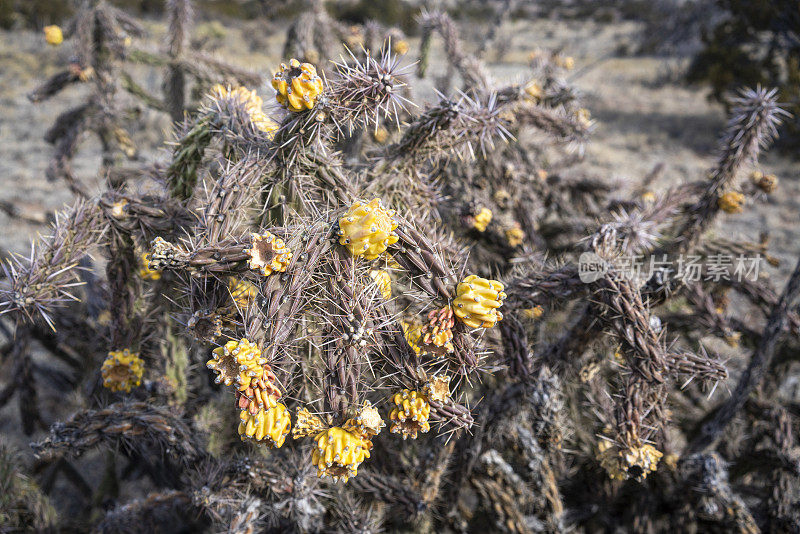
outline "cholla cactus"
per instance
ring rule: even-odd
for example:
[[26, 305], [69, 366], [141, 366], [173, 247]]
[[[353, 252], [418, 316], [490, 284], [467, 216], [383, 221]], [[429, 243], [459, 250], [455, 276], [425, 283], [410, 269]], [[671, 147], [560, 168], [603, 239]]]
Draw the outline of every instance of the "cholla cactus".
[[217, 84], [210, 90], [210, 97], [215, 100], [229, 99], [241, 105], [243, 110], [256, 129], [266, 134], [271, 135], [277, 130], [279, 125], [265, 114], [263, 110], [263, 100], [258, 96], [254, 90], [249, 90], [243, 87], [238, 87], [232, 88], [221, 84]]
[[113, 392], [129, 392], [134, 388], [140, 385], [144, 370], [144, 363], [137, 353], [133, 353], [128, 349], [124, 349], [119, 351], [111, 351], [102, 365], [101, 370], [104, 388], [105, 387]]
[[[340, 25], [318, 0], [289, 30], [286, 55], [321, 65], [341, 40], [358, 46], [318, 75], [312, 65], [289, 60], [273, 78], [279, 105], [264, 106], [244, 72], [191, 50], [191, 0], [170, 0], [163, 55], [140, 45], [138, 24], [108, 2], [89, 0], [66, 35], [78, 35], [77, 61], [59, 82], [39, 89], [42, 98], [59, 83], [88, 83], [94, 87], [86, 106], [66, 113], [53, 131], [59, 172], [82, 201], [56, 218], [53, 235], [7, 266], [0, 290], [3, 329], [16, 328], [5, 344], [0, 408], [16, 396], [22, 430], [31, 434], [73, 407], [53, 406], [50, 382], [75, 391], [68, 398], [87, 406], [33, 446], [43, 465], [42, 492], [69, 482], [89, 488], [71, 458], [103, 445], [108, 477], [96, 492], [111, 505], [100, 515], [81, 491], [73, 492], [78, 518], [56, 526], [64, 530], [241, 531], [344, 532], [386, 530], [470, 531], [487, 526], [510, 531], [688, 530], [793, 530], [793, 422], [780, 397], [800, 320], [792, 306], [800, 290], [800, 268], [781, 295], [765, 277], [750, 281], [682, 280], [665, 267], [647, 278], [626, 276], [620, 266], [629, 255], [654, 263], [684, 255], [757, 254], [767, 257], [767, 243], [705, 235], [732, 191], [757, 204], [775, 184], [764, 175], [737, 180], [769, 139], [781, 114], [772, 92], [753, 90], [737, 101], [719, 160], [707, 179], [660, 192], [655, 169], [625, 197], [616, 185], [568, 166], [594, 153], [580, 151], [590, 141], [592, 119], [566, 74], [572, 63], [562, 51], [536, 53], [519, 82], [499, 86], [481, 60], [485, 45], [469, 53], [449, 15], [422, 12], [421, 72], [435, 34], [441, 35], [449, 61], [434, 80], [441, 93], [417, 110], [411, 100], [421, 87], [397, 56], [413, 45], [397, 31], [374, 22]], [[117, 160], [133, 153], [137, 139], [121, 129], [129, 115], [114, 96], [118, 85], [179, 121], [164, 161]], [[725, 366], [698, 343], [710, 337], [755, 350], [731, 398], [709, 418], [717, 398], [701, 394], [728, 379]], [[102, 134], [105, 190], [85, 189], [67, 163], [87, 128]], [[129, 349], [108, 357], [102, 379], [142, 400], [105, 405], [110, 395], [97, 395], [97, 362], [106, 357], [107, 345], [139, 349], [147, 358], [149, 379], [141, 389], [142, 364]], [[165, 69], [164, 99], [149, 95], [121, 70], [129, 59]], [[748, 483], [748, 500], [740, 499], [713, 456], [678, 450], [685, 442], [693, 450], [720, 448]], [[515, 1], [503, 2], [487, 42], [510, 13], [522, 12]], [[202, 82], [190, 92], [203, 100], [187, 104], [187, 78]], [[604, 267], [586, 278], [586, 257]], [[44, 365], [39, 349], [59, 360], [59, 366]], [[765, 331], [757, 331], [758, 314], [769, 315]], [[746, 431], [723, 432], [732, 419]], [[206, 361], [208, 373], [193, 372], [197, 361]], [[133, 458], [140, 469], [119, 469]], [[383, 34], [393, 43], [377, 49]]]

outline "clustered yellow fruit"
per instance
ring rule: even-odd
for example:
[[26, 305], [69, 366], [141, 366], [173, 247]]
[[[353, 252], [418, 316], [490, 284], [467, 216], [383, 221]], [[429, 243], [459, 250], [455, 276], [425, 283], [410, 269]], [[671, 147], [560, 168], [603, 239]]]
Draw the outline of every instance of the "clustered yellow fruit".
[[544, 91], [541, 85], [535, 80], [531, 80], [525, 85], [524, 90], [527, 98], [537, 103], [541, 101], [544, 96]]
[[63, 41], [63, 33], [61, 29], [58, 25], [50, 25], [43, 28], [46, 42], [51, 45], [54, 46], [60, 45]]
[[374, 259], [391, 245], [397, 242], [399, 238], [394, 232], [398, 225], [393, 218], [394, 210], [387, 210], [383, 207], [380, 199], [376, 198], [368, 203], [357, 200], [339, 220], [339, 243], [344, 246], [355, 256], [363, 255], [368, 260]]
[[775, 191], [778, 185], [778, 179], [776, 175], [772, 174], [765, 174], [760, 171], [753, 171], [750, 176], [752, 183], [757, 187], [766, 193], [771, 193]]
[[350, 477], [357, 475], [358, 468], [365, 459], [370, 457], [371, 441], [363, 435], [348, 431], [341, 427], [331, 427], [318, 434], [315, 438], [316, 445], [312, 453], [312, 463], [317, 468], [319, 477], [330, 476], [337, 482], [341, 480], [347, 482]]
[[440, 374], [432, 377], [427, 381], [423, 387], [422, 392], [429, 401], [442, 402], [446, 402], [450, 397], [450, 391], [449, 386], [451, 379], [450, 375]]
[[727, 333], [724, 337], [724, 341], [730, 346], [734, 348], [738, 348], [739, 347], [742, 335], [741, 332], [732, 331]]
[[391, 433], [398, 433], [402, 435], [404, 440], [410, 437], [416, 440], [418, 432], [427, 433], [430, 429], [429, 419], [430, 413], [430, 404], [427, 396], [423, 392], [406, 389], [404, 389], [392, 396], [392, 401], [395, 405], [390, 412], [390, 420], [392, 421], [390, 429]]
[[718, 205], [720, 209], [727, 213], [732, 214], [743, 212], [743, 205], [745, 198], [743, 194], [735, 191], [730, 191], [721, 195], [718, 200]]
[[255, 90], [251, 90], [240, 86], [233, 88], [229, 85], [216, 84], [211, 90], [211, 97], [216, 100], [225, 99], [231, 99], [243, 106], [250, 120], [255, 128], [272, 136], [279, 126], [276, 122], [268, 117], [263, 111], [263, 100], [256, 94]]
[[555, 56], [554, 61], [556, 65], [563, 68], [567, 70], [571, 70], [574, 68], [575, 64], [574, 58], [570, 56]]
[[484, 232], [488, 226], [492, 219], [493, 214], [491, 210], [485, 207], [480, 209], [478, 213], [473, 217], [473, 228], [480, 232]]
[[301, 437], [316, 433], [315, 439], [316, 445], [312, 451], [312, 463], [317, 468], [319, 477], [330, 476], [337, 482], [341, 480], [347, 482], [350, 477], [356, 476], [358, 467], [369, 455], [373, 445], [371, 439], [378, 434], [385, 425], [378, 411], [368, 400], [362, 406], [349, 410], [351, 417], [341, 426], [326, 428], [322, 420], [305, 409], [299, 410], [297, 426], [302, 428], [292, 433], [294, 438]]
[[292, 435], [293, 439], [297, 439], [324, 431], [326, 426], [323, 420], [318, 416], [313, 414], [306, 408], [300, 408], [297, 412], [297, 419], [292, 431]]
[[398, 39], [392, 43], [392, 51], [396, 54], [401, 55], [405, 55], [409, 49], [409, 45], [407, 41], [402, 39]]
[[140, 253], [140, 267], [138, 272], [140, 277], [145, 280], [155, 281], [160, 279], [162, 274], [161, 271], [150, 268], [150, 253]]
[[239, 279], [234, 277], [229, 277], [228, 282], [228, 288], [232, 298], [242, 310], [246, 310], [259, 294], [258, 289], [255, 285], [248, 281]]
[[138, 354], [132, 352], [128, 349], [124, 349], [120, 351], [110, 351], [101, 368], [101, 373], [103, 380], [103, 386], [109, 389], [113, 392], [119, 392], [121, 391], [130, 392], [132, 388], [137, 387], [140, 385], [144, 369], [144, 364], [143, 360], [139, 358]]
[[457, 296], [453, 302], [453, 309], [456, 316], [466, 325], [472, 328], [491, 328], [504, 317], [497, 309], [502, 305], [506, 295], [503, 291], [505, 286], [497, 281], [485, 279], [474, 275], [468, 275], [457, 287]]
[[544, 314], [544, 309], [541, 305], [537, 305], [532, 308], [522, 309], [523, 313], [527, 318], [536, 320], [541, 318]]
[[274, 74], [271, 84], [277, 92], [276, 98], [279, 103], [290, 111], [297, 112], [313, 108], [319, 95], [323, 92], [323, 81], [317, 74], [315, 67], [309, 63], [301, 63], [296, 59], [291, 59], [289, 65], [282, 63], [280, 69]]
[[442, 308], [429, 311], [427, 318], [427, 322], [420, 327], [419, 336], [416, 342], [422, 353], [433, 353], [437, 355], [441, 355], [451, 353], [455, 350], [452, 343], [453, 335], [452, 329], [455, 324], [454, 312], [449, 305]]
[[[246, 337], [238, 341], [232, 340], [227, 342], [224, 346], [216, 348], [212, 351], [212, 359], [207, 362], [207, 367], [215, 371], [226, 385], [230, 385], [234, 383], [239, 391], [249, 393], [249, 390], [254, 390], [252, 396], [256, 404], [261, 407], [270, 406], [270, 397], [279, 398], [281, 394], [274, 385], [275, 379], [267, 362], [263, 357], [260, 349], [257, 344], [250, 342]], [[220, 370], [221, 366], [225, 371], [224, 376]], [[228, 373], [232, 371], [233, 377]]]
[[416, 354], [420, 354], [421, 350], [418, 344], [421, 334], [421, 326], [418, 324], [406, 321], [401, 321], [401, 324], [405, 338], [409, 345]]
[[380, 144], [385, 144], [389, 137], [389, 131], [385, 127], [381, 126], [372, 131], [372, 136], [375, 141]]
[[[601, 465], [606, 471], [612, 480], [625, 480], [632, 477], [643, 481], [649, 473], [656, 471], [657, 465], [663, 454], [652, 445], [647, 444], [621, 449], [610, 441], [602, 439], [598, 445], [598, 459]], [[630, 471], [636, 466], [636, 471]]]
[[385, 427], [385, 423], [381, 417], [379, 412], [368, 400], [363, 405], [355, 410], [355, 414], [346, 421], [342, 427], [346, 431], [360, 435], [369, 439], [380, 433], [381, 429]]
[[216, 383], [223, 383], [227, 386], [235, 385], [236, 390], [237, 404], [240, 410], [240, 422], [238, 426], [238, 433], [242, 439], [253, 439], [264, 442], [273, 447], [281, 447], [290, 430], [291, 420], [286, 406], [277, 400], [282, 396], [276, 385], [276, 379], [257, 344], [250, 342], [246, 337], [238, 341], [232, 340], [212, 351], [212, 358], [207, 362], [206, 366], [217, 374]]
[[385, 300], [389, 300], [392, 295], [391, 277], [387, 271], [378, 269], [374, 269], [369, 271], [371, 277], [380, 291], [382, 296]]
[[253, 270], [260, 271], [263, 276], [269, 276], [275, 272], [285, 272], [293, 255], [291, 249], [287, 247], [283, 240], [269, 232], [262, 233], [264, 234], [251, 233], [251, 246], [243, 251], [248, 255], [248, 267]]
[[286, 436], [289, 434], [291, 423], [289, 412], [285, 405], [270, 398], [272, 406], [261, 408], [254, 414], [247, 410], [240, 410], [240, 422], [238, 428], [238, 432], [242, 439], [250, 438], [259, 441], [266, 441], [271, 447], [279, 448], [284, 444]]
[[512, 247], [516, 247], [520, 245], [524, 242], [525, 233], [519, 225], [520, 224], [516, 224], [510, 227], [505, 230], [505, 234], [508, 244]]

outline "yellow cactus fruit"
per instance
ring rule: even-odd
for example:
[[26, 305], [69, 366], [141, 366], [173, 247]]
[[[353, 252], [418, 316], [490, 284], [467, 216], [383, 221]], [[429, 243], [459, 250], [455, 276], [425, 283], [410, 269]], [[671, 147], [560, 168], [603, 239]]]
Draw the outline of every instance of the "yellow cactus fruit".
[[430, 414], [430, 405], [427, 397], [422, 392], [405, 389], [393, 395], [392, 400], [395, 406], [390, 413], [390, 420], [392, 421], [390, 429], [391, 433], [398, 433], [402, 435], [404, 440], [410, 437], [415, 440], [419, 432], [426, 433], [430, 430], [429, 418]]
[[349, 50], [354, 50], [359, 49], [364, 46], [364, 35], [361, 28], [357, 25], [351, 25], [348, 29], [347, 33], [344, 37], [344, 42]]
[[473, 222], [472, 227], [480, 232], [484, 232], [488, 226], [492, 219], [493, 214], [491, 210], [485, 207], [480, 209], [480, 210], [477, 214], [473, 216]]
[[130, 392], [132, 388], [137, 387], [140, 385], [144, 369], [144, 364], [143, 360], [139, 358], [138, 354], [132, 352], [128, 349], [124, 349], [120, 351], [110, 351], [101, 368], [101, 373], [103, 380], [103, 386], [109, 389], [113, 392], [119, 392], [121, 391]]
[[561, 57], [557, 56], [555, 61], [557, 65], [567, 70], [571, 70], [574, 68], [575, 64], [574, 58], [570, 56]]
[[379, 289], [383, 299], [388, 300], [391, 298], [392, 294], [391, 278], [388, 272], [384, 270], [374, 269], [369, 271], [370, 276], [374, 281], [376, 285]]
[[526, 97], [536, 103], [540, 102], [544, 96], [544, 91], [541, 85], [537, 81], [531, 80], [525, 85], [524, 90]]
[[398, 55], [403, 55], [407, 54], [409, 49], [409, 45], [407, 41], [402, 39], [398, 39], [392, 43], [392, 52]]
[[271, 138], [279, 127], [278, 123], [267, 116], [263, 111], [263, 100], [256, 94], [255, 90], [250, 90], [244, 87], [237, 87], [233, 88], [229, 85], [217, 84], [211, 88], [210, 97], [215, 100], [229, 99], [234, 101], [241, 105], [255, 128], [263, 132], [269, 134]]
[[57, 25], [50, 25], [43, 28], [46, 42], [50, 45], [55, 46], [60, 45], [63, 41], [63, 33], [61, 28]]
[[512, 227], [505, 229], [505, 236], [509, 246], [516, 248], [524, 242], [525, 233], [517, 222]]
[[244, 253], [248, 255], [248, 267], [253, 270], [260, 271], [263, 276], [269, 276], [275, 272], [285, 272], [293, 255], [292, 251], [287, 247], [282, 239], [273, 235], [269, 231], [262, 234], [251, 233], [251, 244], [250, 248], [245, 249]]
[[347, 482], [350, 477], [357, 475], [357, 468], [365, 459], [370, 457], [369, 451], [372, 447], [372, 441], [362, 436], [348, 431], [340, 427], [332, 427], [318, 434], [315, 438], [316, 445], [312, 452], [312, 464], [318, 468], [318, 477], [331, 476], [336, 482], [340, 480]]
[[136, 148], [127, 131], [119, 127], [115, 127], [112, 132], [117, 143], [117, 144], [122, 151], [128, 158], [134, 158], [137, 152]]
[[138, 273], [140, 277], [145, 280], [155, 281], [161, 279], [161, 271], [152, 269], [150, 267], [150, 253], [141, 253], [140, 256], [140, 267]]
[[291, 421], [289, 413], [285, 405], [277, 402], [274, 406], [259, 409], [254, 415], [247, 410], [241, 410], [238, 432], [242, 440], [251, 439], [258, 441], [265, 441], [273, 448], [281, 447], [290, 431]]
[[119, 199], [112, 204], [111, 213], [112, 217], [119, 219], [123, 219], [127, 217], [127, 206], [129, 203], [127, 199]]
[[775, 191], [778, 185], [778, 179], [776, 175], [772, 174], [765, 174], [760, 171], [753, 171], [750, 176], [751, 182], [762, 191], [769, 194]]
[[365, 401], [364, 405], [353, 410], [353, 416], [348, 419], [342, 427], [346, 431], [357, 434], [369, 439], [380, 433], [381, 429], [386, 426], [378, 411], [369, 401]]
[[645, 191], [641, 196], [641, 200], [646, 204], [651, 204], [655, 202], [656, 198], [656, 196], [654, 192], [650, 191]]
[[382, 144], [386, 143], [389, 137], [389, 132], [385, 127], [381, 126], [372, 131], [372, 136], [375, 142]]
[[504, 317], [497, 309], [501, 306], [506, 296], [503, 284], [497, 281], [484, 279], [475, 275], [470, 275], [457, 285], [457, 296], [453, 302], [453, 309], [455, 314], [463, 323], [471, 328], [491, 328]]
[[393, 218], [394, 210], [387, 210], [383, 207], [380, 199], [376, 198], [368, 203], [357, 200], [339, 220], [339, 243], [347, 248], [353, 256], [363, 255], [365, 259], [371, 260], [387, 250], [388, 246], [397, 242], [399, 238], [394, 232], [398, 225]]
[[295, 59], [291, 59], [288, 66], [282, 63], [280, 69], [274, 75], [272, 81], [272, 87], [277, 91], [276, 100], [289, 111], [297, 112], [313, 108], [319, 95], [323, 92], [323, 81], [317, 74], [315, 67], [309, 63], [301, 63]]
[[663, 454], [650, 444], [645, 444], [633, 447], [619, 448], [609, 440], [601, 439], [599, 444], [597, 457], [601, 465], [606, 471], [612, 480], [625, 480], [632, 477], [640, 481], [644, 480], [649, 473], [656, 471], [657, 465]]
[[720, 209], [727, 213], [732, 214], [743, 212], [743, 205], [745, 198], [743, 194], [735, 191], [730, 191], [721, 195], [718, 200], [718, 205]]
[[724, 337], [724, 341], [730, 346], [734, 348], [738, 348], [739, 347], [742, 335], [741, 332], [733, 331], [727, 333]]
[[440, 402], [440, 403], [445, 402], [450, 398], [450, 391], [449, 386], [451, 379], [450, 375], [435, 375], [427, 381], [423, 387], [422, 392], [427, 398], [429, 401]]
[[217, 373], [216, 382], [228, 385], [235, 385], [237, 389], [237, 404], [240, 409], [249, 409], [251, 414], [255, 415], [258, 410], [274, 406], [281, 396], [281, 392], [276, 385], [277, 380], [266, 360], [262, 356], [261, 351], [257, 345], [244, 338], [239, 341], [230, 340], [225, 345], [212, 350], [212, 358], [206, 363], [207, 367]]
[[433, 310], [428, 314], [426, 323], [422, 325], [419, 331], [421, 336], [417, 339], [417, 343], [422, 353], [430, 353], [441, 355], [451, 353], [455, 350], [452, 343], [453, 335], [452, 329], [455, 324], [454, 314], [451, 306], [446, 306], [440, 309]]
[[259, 292], [256, 286], [250, 282], [233, 277], [229, 277], [228, 286], [231, 296], [241, 310], [246, 310], [259, 294]]
[[511, 200], [511, 195], [509, 191], [503, 188], [501, 188], [496, 190], [493, 196], [494, 201], [498, 203], [499, 205], [504, 206]]
[[672, 453], [665, 456], [664, 455], [663, 462], [671, 471], [676, 471], [680, 457], [678, 454]]
[[416, 354], [420, 354], [421, 350], [418, 344], [418, 342], [421, 336], [421, 326], [407, 321], [402, 321], [401, 324], [405, 338], [409, 345]]
[[239, 375], [239, 365], [237, 359], [231, 349], [237, 346], [235, 340], [227, 343], [224, 347], [215, 348], [212, 352], [212, 359], [208, 360], [206, 364], [207, 368], [216, 373], [215, 383], [222, 383], [226, 386], [231, 386], [236, 382]]
[[590, 361], [581, 368], [579, 372], [579, 378], [582, 383], [586, 383], [592, 380], [600, 370], [600, 364], [596, 361]]
[[292, 429], [292, 438], [297, 439], [311, 435], [315, 435], [322, 431], [324, 431], [326, 426], [323, 420], [318, 416], [313, 414], [306, 408], [300, 408], [297, 412], [297, 418], [295, 426]]
[[524, 316], [530, 319], [536, 320], [541, 318], [544, 314], [544, 309], [541, 305], [537, 305], [532, 308], [523, 309], [522, 311]]

